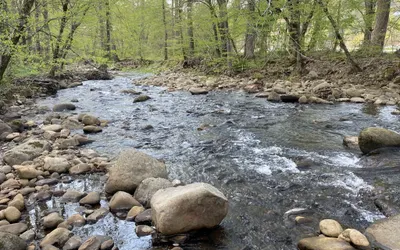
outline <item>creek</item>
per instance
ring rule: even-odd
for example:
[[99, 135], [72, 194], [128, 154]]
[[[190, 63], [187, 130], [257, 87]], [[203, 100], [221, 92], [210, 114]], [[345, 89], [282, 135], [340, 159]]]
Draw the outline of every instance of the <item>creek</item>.
[[[76, 113], [89, 113], [111, 122], [101, 133], [89, 136], [96, 141], [86, 146], [110, 157], [116, 157], [121, 150], [135, 148], [164, 161], [167, 166], [170, 179], [178, 179], [185, 183], [206, 182], [215, 186], [227, 196], [230, 202], [230, 212], [219, 228], [197, 236], [181, 247], [185, 249], [263, 249], [273, 250], [295, 249], [299, 239], [315, 234], [318, 230], [318, 221], [323, 218], [334, 218], [347, 227], [352, 227], [362, 231], [374, 221], [385, 216], [376, 208], [372, 199], [378, 190], [399, 197], [400, 187], [399, 153], [364, 158], [360, 151], [345, 148], [341, 143], [345, 135], [357, 135], [364, 127], [381, 126], [389, 129], [400, 130], [398, 117], [390, 114], [394, 107], [380, 107], [358, 104], [307, 105], [272, 103], [241, 91], [213, 91], [206, 95], [194, 96], [185, 91], [168, 92], [163, 87], [136, 86], [131, 83], [147, 75], [131, 73], [120, 75], [109, 81], [87, 81], [75, 88], [62, 90], [55, 96], [39, 100], [37, 104], [52, 107], [55, 103], [70, 102], [73, 98], [78, 100]], [[150, 237], [138, 238], [135, 234], [133, 222], [127, 222], [109, 214], [95, 224], [73, 229], [74, 233], [86, 239], [89, 235], [100, 234], [112, 236], [120, 250], [152, 249]], [[77, 178], [70, 184], [58, 184], [60, 189], [72, 188], [81, 191], [104, 191], [105, 177], [97, 174]], [[65, 218], [75, 213], [78, 204], [61, 204], [56, 197], [30, 212], [30, 220], [33, 225], [38, 214], [47, 209], [62, 209]], [[147, 102], [133, 103], [134, 96], [120, 92], [125, 89], [134, 89], [152, 97]], [[293, 218], [298, 214], [313, 218], [312, 222], [297, 225]]]

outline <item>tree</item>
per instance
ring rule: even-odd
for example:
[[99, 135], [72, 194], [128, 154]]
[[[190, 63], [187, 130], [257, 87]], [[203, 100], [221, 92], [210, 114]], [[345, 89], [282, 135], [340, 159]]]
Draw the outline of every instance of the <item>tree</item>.
[[[23, 33], [26, 28], [28, 23], [28, 19], [32, 8], [36, 0], [25, 0], [23, 3], [18, 15], [18, 19], [16, 27], [12, 31], [7, 33], [11, 34], [9, 38], [4, 38], [7, 47], [3, 52], [3, 48], [0, 57], [0, 81], [2, 80], [6, 70], [9, 64], [13, 54], [13, 48], [18, 44]], [[7, 10], [7, 3], [4, 1], [0, 1], [0, 9], [5, 12], [9, 10]], [[2, 23], [0, 29], [1, 33], [6, 32], [5, 22], [7, 20], [1, 20]]]
[[371, 41], [372, 45], [376, 47], [377, 51], [383, 51], [388, 24], [390, 11], [391, 0], [377, 0], [377, 10], [375, 24], [374, 30], [372, 32], [372, 37]]

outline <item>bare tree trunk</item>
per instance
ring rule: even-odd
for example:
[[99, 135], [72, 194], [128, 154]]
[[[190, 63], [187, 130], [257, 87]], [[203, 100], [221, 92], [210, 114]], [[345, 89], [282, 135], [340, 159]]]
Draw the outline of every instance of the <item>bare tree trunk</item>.
[[177, 17], [178, 21], [179, 31], [180, 45], [183, 58], [184, 61], [188, 60], [187, 59], [187, 55], [186, 50], [184, 44], [183, 27], [182, 18], [182, 14], [183, 10], [182, 9], [183, 5], [182, 0], [177, 0], [177, 4], [178, 12], [177, 11], [178, 15]]
[[217, 56], [217, 57], [221, 57], [222, 54], [221, 51], [220, 41], [218, 31], [218, 26], [216, 22], [214, 20], [218, 20], [218, 16], [217, 15], [214, 7], [211, 1], [212, 0], [205, 0], [206, 4], [209, 9], [211, 17], [212, 21], [213, 19], [212, 26], [212, 27], [215, 43], [215, 52]]
[[296, 61], [296, 71], [301, 74], [303, 70], [304, 66], [303, 57], [302, 58], [301, 36], [300, 11], [299, 2], [301, 0], [289, 0], [288, 3], [289, 3], [290, 15], [290, 20], [286, 18], [289, 29], [289, 34], [292, 51], [295, 57]]
[[245, 46], [244, 57], [248, 59], [253, 59], [255, 56], [254, 52], [255, 52], [256, 35], [255, 22], [255, 0], [248, 0], [248, 6], [247, 4], [248, 10], [248, 14], [247, 29], [245, 39]]
[[168, 33], [167, 26], [166, 15], [166, 11], [165, 0], [161, 0], [162, 2], [162, 9], [164, 32], [164, 59], [165, 61], [168, 60]]
[[45, 59], [48, 60], [50, 56], [50, 50], [51, 50], [50, 46], [51, 42], [50, 31], [48, 13], [48, 7], [47, 0], [43, 0], [42, 3], [43, 3], [42, 7], [43, 11], [42, 16], [43, 14], [44, 24], [44, 29], [46, 34], [45, 37], [44, 51], [45, 53]]
[[194, 40], [193, 21], [193, 15], [192, 11], [193, 5], [193, 0], [188, 0], [187, 6], [188, 18], [188, 27], [189, 45], [189, 54], [188, 52], [189, 57], [193, 57], [194, 56], [195, 44]]
[[40, 31], [40, 27], [39, 22], [40, 24], [41, 5], [39, 2], [39, 0], [36, 0], [35, 5], [35, 49], [34, 49], [38, 54], [42, 54], [42, 49], [40, 41], [41, 41]]
[[227, 0], [217, 0], [219, 8], [219, 21], [218, 26], [220, 34], [221, 42], [221, 48], [222, 54], [225, 58], [226, 57], [228, 69], [232, 67], [232, 63], [230, 59], [230, 55], [232, 51], [231, 43], [229, 33], [228, 13], [227, 10]]
[[377, 9], [375, 25], [374, 29], [372, 33], [372, 38], [371, 42], [374, 47], [375, 45], [377, 49], [380, 53], [381, 52], [383, 51], [388, 24], [390, 11], [391, 0], [378, 0], [377, 3]]
[[62, 39], [67, 22], [68, 18], [67, 17], [70, 1], [71, 0], [63, 0], [62, 5], [63, 15], [61, 19], [60, 24], [59, 33], [56, 40], [55, 45], [53, 52], [53, 59], [52, 61], [53, 65], [49, 73], [49, 75], [54, 77], [58, 66], [58, 62], [61, 57], [60, 51], [61, 47]]
[[361, 72], [362, 70], [358, 64], [354, 61], [348, 49], [347, 48], [341, 35], [338, 27], [335, 21], [332, 16], [331, 16], [327, 7], [323, 1], [324, 0], [317, 0], [324, 12], [328, 18], [335, 32], [336, 38], [339, 42], [340, 47], [342, 48], [345, 53], [346, 57], [348, 61], [351, 65], [353, 69], [357, 72]]
[[111, 28], [112, 30], [111, 21], [111, 15], [110, 4], [109, 0], [105, 0], [106, 16], [106, 24], [105, 22], [106, 30], [106, 34], [105, 49], [107, 58], [112, 59], [111, 46]]
[[372, 36], [373, 26], [373, 19], [375, 15], [376, 0], [364, 0], [365, 9], [364, 22], [365, 23], [364, 32], [363, 47], [367, 47], [370, 46]]
[[[21, 11], [19, 12], [18, 23], [18, 24], [14, 31], [10, 41], [12, 45], [12, 46], [16, 46], [18, 43], [27, 25], [30, 12], [35, 2], [35, 0], [27, 0], [22, 3], [24, 4], [23, 5]], [[10, 62], [12, 56], [12, 52], [10, 52], [0, 55], [0, 81], [2, 80], [5, 72]]]

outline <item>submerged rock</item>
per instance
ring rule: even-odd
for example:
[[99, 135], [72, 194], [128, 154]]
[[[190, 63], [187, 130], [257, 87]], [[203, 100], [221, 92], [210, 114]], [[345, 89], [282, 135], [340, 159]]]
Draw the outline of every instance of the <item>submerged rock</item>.
[[193, 87], [189, 89], [189, 92], [193, 95], [203, 95], [208, 94], [208, 90], [203, 88]]
[[365, 234], [369, 240], [372, 246], [378, 249], [400, 249], [400, 214], [395, 216], [376, 221], [371, 226], [367, 228]]
[[148, 155], [132, 149], [124, 151], [120, 154], [115, 164], [109, 171], [109, 179], [108, 179], [105, 187], [105, 191], [112, 194], [118, 191], [124, 191], [132, 194], [135, 190], [144, 179], [151, 177], [156, 177], [167, 178], [167, 173], [166, 169], [165, 164]]
[[133, 102], [135, 103], [139, 102], [143, 102], [151, 99], [149, 96], [145, 95], [141, 95], [137, 97], [136, 97]]
[[382, 128], [376, 127], [370, 127], [361, 131], [359, 137], [359, 146], [361, 150], [364, 154], [367, 154], [374, 150], [385, 147], [400, 147], [400, 134], [390, 130]]
[[76, 106], [74, 104], [70, 103], [61, 103], [63, 104], [58, 104], [54, 105], [53, 110], [55, 112], [60, 112], [64, 111], [75, 110], [76, 108]]
[[220, 224], [227, 214], [228, 210], [228, 200], [217, 188], [205, 183], [195, 183], [184, 186], [173, 187], [157, 191], [151, 200], [152, 214], [153, 222], [160, 233], [167, 235], [182, 233], [188, 232], [188, 231], [214, 227]]

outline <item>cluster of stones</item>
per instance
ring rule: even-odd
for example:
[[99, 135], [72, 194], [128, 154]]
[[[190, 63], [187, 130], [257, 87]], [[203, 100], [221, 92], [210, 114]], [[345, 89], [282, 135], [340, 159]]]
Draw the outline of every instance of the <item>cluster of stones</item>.
[[[72, 228], [95, 223], [111, 212], [120, 218], [136, 222], [136, 236], [161, 235], [172, 238], [168, 241], [177, 250], [186, 237], [173, 237], [176, 235], [199, 229], [216, 227], [223, 220], [228, 210], [228, 199], [217, 189], [209, 184], [199, 183], [184, 185], [179, 180], [169, 181], [165, 164], [143, 153], [131, 149], [121, 153], [114, 165], [106, 158], [98, 155], [95, 151], [87, 149], [80, 150], [79, 146], [93, 141], [83, 134], [71, 134], [71, 130], [78, 131], [82, 128], [85, 133], [99, 132], [108, 123], [88, 114], [71, 115], [59, 112], [75, 110], [76, 106], [71, 103], [55, 105], [51, 114], [46, 117], [42, 124], [27, 122], [33, 124], [26, 131], [16, 134], [9, 125], [0, 121], [0, 128], [4, 138], [9, 142], [7, 151], [3, 155], [4, 165], [0, 167], [0, 245], [17, 250], [24, 249], [35, 250], [39, 245], [41, 249], [85, 250], [94, 249], [98, 250], [117, 249], [112, 238], [108, 236], [96, 235], [84, 240], [71, 232]], [[105, 193], [94, 192], [82, 193], [76, 190], [56, 190], [55, 185], [60, 182], [67, 183], [73, 180], [72, 176], [89, 173], [107, 171], [109, 177], [105, 186]], [[58, 195], [61, 202], [78, 203], [81, 207], [77, 213], [65, 218], [60, 211], [44, 211], [39, 220], [40, 229], [32, 228], [26, 223], [27, 211], [38, 203], [47, 201]], [[15, 134], [11, 140], [10, 134]], [[48, 232], [44, 236], [42, 232]]]
[[[89, 223], [94, 223], [108, 213], [108, 208], [91, 209], [100, 204], [100, 194], [96, 192], [91, 192], [87, 194], [72, 190], [56, 190], [55, 183], [67, 183], [73, 180], [71, 176], [95, 172], [104, 172], [112, 165], [108, 158], [99, 156], [95, 151], [88, 149], [78, 149], [79, 146], [93, 141], [83, 134], [71, 135], [71, 130], [81, 129], [85, 126], [102, 126], [106, 123], [90, 115], [69, 116], [59, 113], [54, 113], [47, 116], [43, 124], [37, 124], [33, 122], [27, 122], [32, 126], [26, 126], [27, 129], [10, 139], [9, 135], [15, 134], [11, 126], [4, 122], [0, 122], [0, 131], [4, 140], [10, 141], [3, 157], [4, 165], [0, 164], [0, 246], [4, 249], [23, 250], [27, 249], [31, 250], [38, 249], [36, 243], [40, 242], [41, 249], [61, 249], [70, 250], [77, 249], [81, 250], [90, 249], [114, 249], [114, 242], [109, 236], [94, 236], [84, 241], [77, 236], [73, 236], [71, 229]], [[38, 220], [39, 228], [32, 228], [25, 222], [28, 216], [27, 212], [39, 203], [47, 201], [57, 196], [61, 196], [62, 202], [77, 202], [86, 208], [81, 212], [64, 219], [59, 211], [44, 211]], [[53, 110], [57, 112], [76, 109], [73, 105], [67, 104], [55, 105]], [[50, 233], [42, 236], [42, 229]]]
[[124, 217], [128, 220], [133, 220], [137, 224], [135, 233], [139, 236], [152, 235], [157, 238], [159, 233], [163, 236], [172, 236], [169, 242], [173, 242], [175, 250], [180, 249], [178, 246], [186, 237], [173, 237], [174, 235], [205, 228], [212, 228], [220, 224], [228, 212], [228, 202], [226, 197], [216, 188], [206, 183], [196, 183], [184, 185], [178, 180], [170, 181], [167, 178], [167, 173], [165, 164], [155, 159], [150, 156], [135, 150], [128, 150], [121, 153], [113, 167], [109, 169], [109, 177], [105, 186], [105, 192], [113, 195], [109, 203], [110, 210], [115, 213], [119, 217]]
[[300, 240], [297, 247], [301, 250], [333, 250], [331, 249], [340, 250], [352, 250], [359, 249], [366, 250], [371, 249], [371, 247], [367, 237], [357, 230], [355, 229], [349, 229], [343, 230], [342, 226], [337, 221], [330, 219], [325, 219], [319, 222], [319, 228], [321, 233], [319, 236], [307, 238]]
[[264, 80], [251, 78], [242, 78], [223, 76], [215, 77], [199, 76], [191, 74], [175, 73], [163, 73], [152, 77], [139, 80], [135, 83], [141, 85], [151, 85], [167, 87], [169, 91], [183, 90], [187, 90], [194, 94], [199, 93], [206, 94], [209, 90], [220, 89], [242, 89], [249, 93], [254, 93], [256, 97], [265, 98], [272, 102], [297, 102], [302, 104], [313, 103], [330, 104], [334, 102], [373, 103], [379, 105], [394, 105], [400, 103], [400, 88], [395, 80], [384, 85], [366, 87], [362, 85], [349, 83], [341, 80], [333, 83], [327, 81], [320, 78], [316, 72], [311, 71], [302, 81], [293, 82], [291, 81], [277, 80], [273, 82], [268, 82]]

